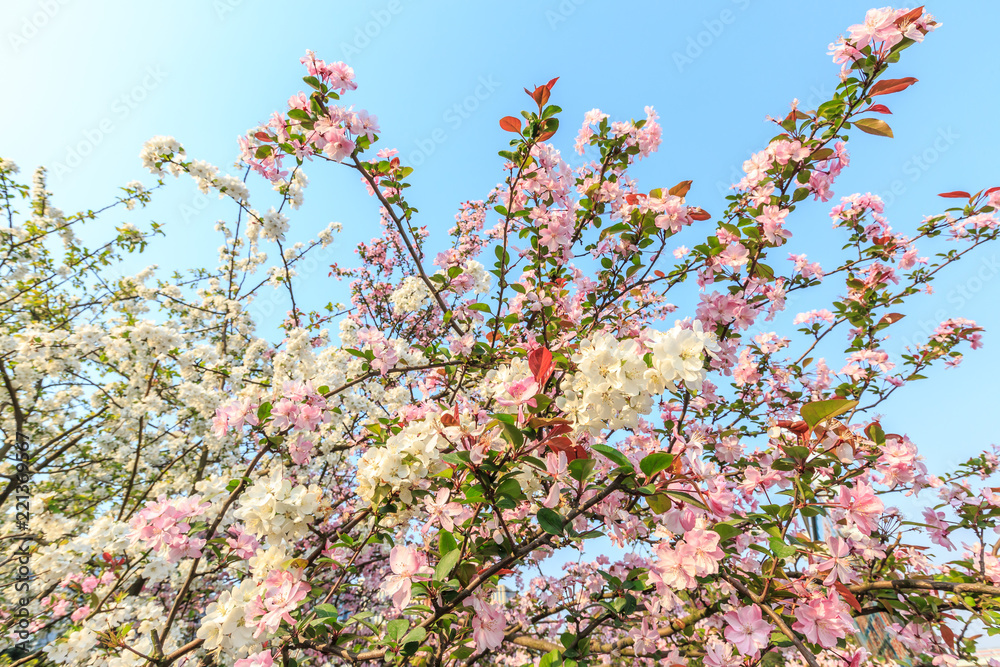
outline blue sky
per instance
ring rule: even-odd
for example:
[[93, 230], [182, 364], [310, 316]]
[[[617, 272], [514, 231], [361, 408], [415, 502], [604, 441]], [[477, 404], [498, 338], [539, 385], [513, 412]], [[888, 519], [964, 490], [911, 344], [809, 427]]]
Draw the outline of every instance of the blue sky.
[[[640, 117], [646, 104], [656, 107], [664, 127], [663, 146], [634, 172], [646, 190], [693, 178], [689, 201], [716, 213], [723, 208], [722, 195], [749, 154], [764, 147], [775, 131], [763, 118], [785, 114], [793, 97], [810, 109], [833, 94], [838, 72], [826, 48], [850, 24], [860, 22], [869, 5], [852, 0], [820, 4], [745, 0], [690, 3], [575, 0], [497, 3], [389, 1], [342, 3], [298, 2], [292, 10], [261, 0], [192, 0], [156, 4], [110, 0], [97, 4], [73, 0], [6, 0], [0, 19], [1, 155], [17, 162], [27, 174], [38, 163], [49, 167], [57, 205], [66, 210], [100, 207], [130, 180], [154, 181], [139, 165], [139, 148], [154, 134], [174, 135], [193, 156], [228, 169], [237, 155], [236, 138], [302, 88], [300, 58], [308, 47], [328, 61], [345, 60], [355, 68], [360, 89], [344, 100], [379, 116], [383, 146], [394, 146], [416, 167], [409, 196], [432, 233], [449, 229], [459, 201], [483, 198], [502, 177], [497, 153], [507, 141], [496, 120], [525, 108], [523, 89], [559, 76], [552, 100], [564, 109], [558, 144], [573, 165], [580, 161], [570, 148], [584, 111], [597, 107], [617, 118]], [[887, 99], [895, 140], [856, 134], [850, 145], [852, 165], [839, 179], [832, 202], [803, 205], [794, 216], [789, 252], [806, 252], [826, 266], [841, 241], [826, 214], [840, 196], [865, 191], [883, 194], [892, 226], [906, 231], [946, 205], [935, 193], [1000, 185], [996, 156], [1000, 151], [1000, 133], [994, 122], [1000, 61], [993, 51], [1000, 4], [972, 1], [928, 6], [944, 27], [904, 53], [892, 76], [916, 76], [920, 83]], [[932, 470], [943, 471], [994, 442], [995, 374], [1000, 365], [997, 249], [986, 246], [949, 272], [894, 330], [891, 352], [950, 315], [975, 319], [987, 328], [985, 348], [967, 356], [964, 364], [909, 387], [886, 404], [887, 430], [907, 433], [919, 444]], [[168, 238], [134, 264], [136, 269], [153, 262], [169, 267], [213, 264], [219, 240], [211, 230], [216, 219], [234, 211], [199, 194], [188, 178], [170, 185], [136, 221], [154, 219], [167, 225]], [[293, 219], [293, 232], [308, 237], [337, 219], [346, 230], [326, 262], [350, 263], [353, 244], [377, 233], [376, 207], [348, 171], [307, 165], [307, 203]], [[319, 269], [309, 280], [314, 305], [343, 298], [343, 290]], [[790, 304], [790, 314], [823, 304]], [[254, 179], [252, 189], [267, 196], [263, 181]]]

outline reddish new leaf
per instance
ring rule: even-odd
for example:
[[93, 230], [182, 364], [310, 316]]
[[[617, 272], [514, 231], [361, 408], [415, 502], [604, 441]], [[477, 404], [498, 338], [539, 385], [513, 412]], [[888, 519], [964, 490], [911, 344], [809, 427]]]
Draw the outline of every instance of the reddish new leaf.
[[888, 313], [880, 319], [879, 324], [893, 324], [898, 321], [905, 317], [905, 315], [900, 313]]
[[942, 193], [938, 194], [939, 197], [948, 198], [959, 198], [966, 199], [970, 198], [970, 193], [963, 191], [949, 191], [951, 192]]
[[273, 139], [268, 133], [261, 131], [256, 133], [255, 132], [254, 137], [262, 141], [269, 142]]
[[874, 96], [895, 93], [905, 89], [917, 82], [917, 79], [912, 77], [904, 77], [906, 78], [882, 80], [876, 83], [869, 92], [869, 96]]
[[699, 207], [690, 207], [688, 210], [689, 216], [694, 220], [702, 221], [711, 219], [711, 214], [704, 210]]
[[588, 458], [587, 451], [580, 445], [573, 443], [571, 439], [565, 436], [560, 436], [546, 440], [543, 444], [556, 453], [564, 452], [568, 462], [578, 459], [583, 459]]
[[548, 132], [544, 132], [538, 136], [538, 141], [546, 141], [552, 137], [555, 133], [554, 131], [550, 131]]
[[549, 436], [552, 437], [569, 434], [573, 432], [572, 426], [565, 424], [557, 424], [550, 429], [548, 433]]
[[552, 79], [546, 84], [545, 83], [545, 87], [551, 91], [552, 88], [555, 84], [558, 81], [559, 77], [556, 77]]
[[955, 647], [955, 637], [953, 631], [945, 623], [941, 623], [939, 627], [941, 635], [944, 640], [953, 651]]
[[862, 606], [850, 590], [840, 581], [835, 581], [834, 586], [844, 600], [846, 602], [860, 614], [862, 611]]
[[544, 348], [537, 348], [528, 354], [528, 359], [529, 367], [539, 387], [544, 387], [545, 383], [551, 375], [553, 371], [553, 360], [552, 353], [548, 350]]
[[904, 23], [909, 24], [919, 19], [923, 14], [924, 5], [923, 5], [914, 9], [895, 20], [895, 25], [898, 27], [903, 25]]
[[669, 194], [679, 197], [683, 197], [687, 194], [690, 189], [692, 184], [692, 180], [686, 180], [681, 182], [669, 189]]
[[988, 189], [983, 193], [988, 196], [994, 192], [1000, 190], [1000, 187], [993, 187]]
[[536, 103], [541, 111], [548, 100], [550, 95], [550, 89], [545, 85], [535, 87], [534, 91], [528, 91], [525, 87], [525, 92], [529, 94]]
[[521, 133], [521, 120], [512, 116], [507, 116], [499, 120], [502, 129], [510, 132]]
[[876, 104], [869, 107], [868, 111], [885, 114], [889, 114], [893, 113], [884, 105], [880, 104]]

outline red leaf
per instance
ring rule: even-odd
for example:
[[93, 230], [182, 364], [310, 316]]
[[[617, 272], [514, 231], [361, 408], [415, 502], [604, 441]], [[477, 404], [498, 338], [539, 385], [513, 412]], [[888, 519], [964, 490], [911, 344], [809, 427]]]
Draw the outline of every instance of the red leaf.
[[955, 638], [953, 631], [945, 624], [943, 622], [939, 627], [941, 635], [944, 640], [952, 650], [954, 650]]
[[626, 195], [626, 202], [631, 205], [635, 205], [642, 199], [643, 199], [647, 196], [643, 194], [638, 194], [633, 193]]
[[529, 94], [541, 110], [542, 108], [548, 100], [550, 95], [550, 89], [544, 85], [537, 87], [531, 92]]
[[877, 82], [869, 92], [869, 96], [874, 96], [893, 93], [901, 91], [916, 83], [918, 79], [911, 77], [896, 79], [889, 79]]
[[557, 81], [558, 81], [559, 77], [556, 77], [552, 79], [546, 84], [545, 83], [546, 88], [550, 90], [550, 91]]
[[904, 23], [911, 23], [919, 19], [923, 13], [924, 6], [923, 5], [912, 10], [906, 14], [896, 19], [895, 24], [897, 27], [902, 25]]
[[499, 120], [502, 129], [510, 132], [521, 133], [521, 120], [512, 116], [507, 116]]
[[551, 375], [553, 371], [553, 366], [552, 355], [550, 351], [544, 348], [537, 348], [528, 354], [528, 359], [529, 367], [539, 387], [544, 387], [545, 383]]
[[878, 113], [889, 114], [893, 113], [884, 105], [880, 104], [876, 104], [871, 106], [868, 110], [869, 111]]
[[890, 325], [904, 318], [906, 315], [899, 313], [887, 313], [880, 319], [879, 324], [885, 323]]
[[575, 444], [567, 437], [561, 436], [546, 440], [543, 444], [547, 446], [555, 453], [564, 452], [568, 462], [578, 459], [584, 459], [589, 458], [587, 451], [581, 445]]
[[967, 199], [970, 198], [970, 193], [963, 191], [953, 191], [949, 192], [943, 193], [938, 194], [939, 197], [948, 198], [963, 198]]
[[548, 435], [551, 437], [554, 437], [560, 435], [564, 435], [572, 432], [573, 428], [568, 424], [556, 424], [550, 428]]
[[548, 131], [550, 132], [545, 132], [539, 135], [538, 137], [538, 141], [546, 141], [552, 137], [556, 133], [553, 131]]
[[692, 180], [686, 180], [681, 182], [669, 189], [668, 194], [680, 197], [684, 197], [688, 192], [692, 184]]
[[658, 270], [654, 270], [654, 275], [655, 275], [660, 278], [664, 278], [666, 276], [665, 275], [662, 271]]
[[689, 216], [694, 220], [702, 221], [711, 219], [711, 214], [710, 214], [699, 207], [692, 207], [688, 209]]
[[1000, 187], [993, 187], [988, 189], [983, 193], [988, 196], [994, 192], [1000, 190]]
[[842, 582], [836, 581], [833, 585], [845, 601], [855, 610], [860, 613], [862, 612], [862, 607], [858, 600]]
[[273, 139], [268, 133], [261, 131], [256, 133], [255, 132], [254, 137], [262, 141], [269, 142]]

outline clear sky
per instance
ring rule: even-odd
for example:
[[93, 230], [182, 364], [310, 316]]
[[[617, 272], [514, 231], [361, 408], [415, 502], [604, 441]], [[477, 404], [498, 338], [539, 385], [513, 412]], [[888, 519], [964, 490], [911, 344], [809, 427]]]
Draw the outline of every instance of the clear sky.
[[[762, 148], [776, 132], [763, 118], [785, 114], [793, 97], [810, 109], [833, 94], [838, 68], [826, 53], [828, 45], [871, 6], [854, 0], [827, 3], [724, 0], [697, 2], [598, 2], [594, 0], [553, 0], [490, 2], [420, 2], [409, 0], [274, 3], [261, 0], [178, 0], [166, 4], [126, 0], [5, 0], [0, 14], [0, 156], [15, 160], [26, 174], [38, 164], [49, 166], [56, 205], [68, 211], [110, 203], [120, 186], [136, 178], [152, 184], [137, 158], [143, 142], [157, 134], [175, 135], [191, 155], [228, 169], [237, 155], [236, 138], [304, 87], [299, 59], [308, 48], [327, 61], [344, 60], [355, 68], [360, 89], [344, 100], [379, 116], [382, 146], [396, 146], [415, 171], [409, 196], [433, 234], [447, 231], [460, 201], [484, 198], [501, 177], [499, 151], [507, 140], [496, 121], [529, 103], [522, 90], [560, 76], [552, 101], [565, 109], [556, 142], [573, 165], [572, 141], [585, 111], [597, 107], [617, 118], [641, 117], [645, 104], [656, 107], [665, 130], [661, 150], [636, 170], [644, 190], [694, 179], [688, 201], [716, 213], [723, 208], [722, 195], [749, 154]], [[1000, 129], [995, 123], [1000, 69], [996, 36], [1000, 3], [967, 0], [927, 6], [944, 26], [907, 51], [891, 76], [916, 76], [920, 83], [887, 99], [894, 140], [855, 133], [849, 148], [853, 162], [836, 184], [833, 202], [802, 205], [790, 226], [794, 236], [787, 249], [827, 264], [842, 242], [826, 214], [842, 195], [867, 191], [883, 194], [893, 228], [906, 231], [948, 204], [935, 193], [999, 186]], [[1000, 369], [998, 249], [986, 245], [951, 270], [893, 331], [892, 353], [948, 316], [972, 317], [986, 327], [985, 346], [956, 369], [938, 369], [886, 403], [886, 431], [907, 433], [919, 444], [932, 470], [941, 472], [995, 442], [996, 371]], [[168, 238], [134, 265], [213, 265], [220, 239], [211, 231], [215, 220], [234, 211], [199, 195], [189, 178], [170, 185], [139, 218], [167, 224]], [[376, 208], [354, 176], [308, 164], [307, 203], [293, 219], [292, 236], [307, 237], [337, 219], [346, 226], [341, 242], [325, 260], [350, 263], [353, 244], [377, 232]], [[343, 288], [328, 280], [322, 268], [309, 277], [314, 304], [343, 299]], [[825, 304], [791, 302], [789, 315]], [[253, 176], [252, 191], [267, 194], [264, 182]]]

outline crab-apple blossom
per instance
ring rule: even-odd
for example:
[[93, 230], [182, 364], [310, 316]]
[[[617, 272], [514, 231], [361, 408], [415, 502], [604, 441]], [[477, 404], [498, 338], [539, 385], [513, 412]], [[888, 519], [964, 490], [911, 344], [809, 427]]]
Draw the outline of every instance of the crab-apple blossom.
[[[984, 330], [971, 318], [948, 318], [900, 355], [886, 343], [918, 294], [969, 250], [1000, 236], [997, 188], [941, 193], [952, 204], [919, 220], [892, 219], [880, 196], [840, 192], [850, 141], [880, 141], [891, 135], [886, 97], [916, 83], [915, 77], [889, 78], [908, 48], [938, 26], [922, 8], [874, 9], [830, 47], [842, 79], [831, 95], [769, 119], [778, 135], [747, 158], [729, 197], [712, 202], [700, 182], [646, 182], [634, 165], [653, 158], [668, 129], [652, 106], [628, 120], [592, 109], [575, 138], [559, 134], [558, 78], [526, 90], [528, 110], [500, 119], [499, 184], [461, 203], [444, 227], [422, 217], [409, 199], [414, 168], [372, 112], [342, 99], [358, 88], [354, 69], [305, 53], [303, 88], [239, 139], [240, 177], [194, 157], [173, 137], [156, 136], [141, 149], [140, 162], [161, 184], [128, 183], [106, 207], [69, 215], [57, 208], [42, 168], [24, 183], [12, 161], [0, 160], [0, 318], [0, 429], [6, 435], [0, 492], [6, 562], [30, 555], [32, 651], [47, 664], [122, 667], [159, 664], [253, 667], [383, 664], [586, 664], [732, 667], [762, 661], [819, 667], [883, 665], [861, 645], [851, 618], [891, 609], [899, 639], [924, 662], [949, 666], [972, 655], [974, 639], [947, 628], [969, 619], [995, 630], [1000, 596], [998, 450], [991, 450], [934, 477], [890, 397], [984, 345]], [[217, 194], [235, 215], [212, 223], [222, 240], [217, 265], [174, 275], [153, 267], [131, 274], [125, 257], [156, 243], [161, 226], [141, 221], [139, 211], [183, 175], [198, 195]], [[331, 170], [348, 171], [374, 206], [355, 259], [323, 257], [342, 225], [304, 219], [306, 194]], [[815, 222], [799, 206], [828, 206], [836, 242], [815, 257], [804, 252]], [[898, 498], [921, 502], [922, 517], [888, 506]], [[105, 241], [95, 218], [125, 217]], [[2, 607], [0, 622], [19, 632], [18, 616]], [[5, 571], [7, 591], [20, 581]]]

